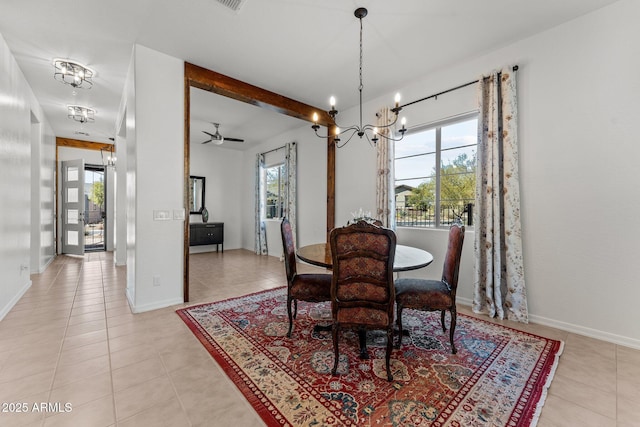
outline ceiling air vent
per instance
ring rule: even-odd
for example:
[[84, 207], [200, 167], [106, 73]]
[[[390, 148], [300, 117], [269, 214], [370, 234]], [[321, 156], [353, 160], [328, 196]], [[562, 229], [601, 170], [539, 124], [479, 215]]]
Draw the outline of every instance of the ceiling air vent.
[[242, 6], [245, 2], [247, 0], [217, 0], [219, 3], [228, 8], [234, 11], [239, 11]]

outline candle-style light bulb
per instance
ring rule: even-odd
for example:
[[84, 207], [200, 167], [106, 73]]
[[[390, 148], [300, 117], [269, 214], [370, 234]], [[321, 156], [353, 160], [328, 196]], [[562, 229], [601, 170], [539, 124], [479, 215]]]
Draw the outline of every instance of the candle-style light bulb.
[[378, 129], [379, 128], [375, 127], [373, 129], [373, 134], [375, 137], [378, 133]]
[[335, 130], [335, 134], [337, 137], [340, 133], [340, 128], [336, 126]]
[[399, 103], [401, 98], [400, 99], [400, 94], [398, 93], [396, 93], [395, 98], [395, 107], [397, 108], [399, 107]]
[[406, 130], [405, 126], [407, 123], [407, 118], [405, 117], [403, 117], [401, 121], [400, 119], [400, 124], [402, 125], [402, 129], [400, 129], [400, 133], [404, 134], [407, 129]]
[[330, 103], [331, 108], [334, 109], [335, 107], [336, 101], [334, 96], [331, 96], [329, 101]]
[[317, 124], [318, 120], [318, 115], [315, 111], [313, 114], [313, 120], [314, 124]]

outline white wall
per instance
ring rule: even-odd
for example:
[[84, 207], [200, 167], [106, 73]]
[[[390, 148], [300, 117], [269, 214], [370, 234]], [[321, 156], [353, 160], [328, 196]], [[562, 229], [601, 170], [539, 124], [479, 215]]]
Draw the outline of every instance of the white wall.
[[[640, 31], [635, 18], [640, 15], [640, 1], [623, 0], [593, 13], [493, 52], [432, 74], [399, 89], [407, 102], [468, 82], [495, 69], [518, 64], [520, 170], [525, 271], [531, 321], [635, 347], [640, 348], [640, 312], [636, 308], [640, 295], [637, 279], [640, 275], [640, 228], [633, 222], [640, 203], [636, 170], [640, 152], [635, 124], [640, 110], [640, 81], [637, 70], [640, 66]], [[336, 193], [336, 224], [345, 223], [354, 207], [374, 208], [375, 153], [365, 145], [351, 143], [337, 152]], [[427, 102], [418, 115], [412, 106], [404, 110], [411, 125], [452, 115], [449, 97], [465, 95], [453, 93]], [[459, 286], [461, 300], [469, 303], [473, 293], [473, 233], [467, 233]], [[419, 243], [428, 248], [447, 245], [439, 230], [415, 232], [399, 229], [399, 243]], [[391, 92], [366, 106], [365, 117], [372, 117], [374, 106], [390, 105]], [[437, 277], [441, 274], [442, 258], [436, 253], [436, 260], [425, 271], [425, 276]], [[475, 94], [469, 91], [467, 99], [459, 99], [462, 113], [475, 103]], [[356, 110], [343, 115], [347, 123], [356, 119]]]
[[[205, 206], [209, 213], [209, 222], [224, 222], [224, 250], [237, 249], [242, 247], [242, 192], [243, 188], [242, 163], [243, 154], [239, 151], [212, 144], [190, 144], [190, 175], [202, 176], [206, 177], [205, 186]], [[190, 246], [190, 252], [195, 253], [215, 250], [216, 245]], [[190, 223], [202, 223], [202, 215], [190, 215]]]
[[[128, 235], [127, 230], [128, 222], [127, 173], [128, 169], [127, 162], [127, 138], [128, 126], [132, 127], [134, 123], [132, 118], [127, 122], [128, 113], [126, 107], [128, 101], [133, 102], [133, 61], [131, 61], [127, 74], [127, 78], [118, 114], [115, 140], [116, 156], [117, 157], [114, 178], [115, 198], [114, 203], [115, 216], [114, 232], [115, 230], [114, 243], [114, 261], [117, 266], [122, 266], [126, 265]], [[131, 288], [127, 285], [127, 294], [131, 295]]]
[[[173, 218], [183, 210], [184, 157], [184, 66], [183, 61], [136, 44], [125, 90], [125, 100], [121, 108], [120, 117], [126, 117], [127, 269], [127, 294], [133, 311], [138, 312], [150, 310], [183, 302], [183, 254], [184, 220]], [[157, 214], [167, 214], [168, 220], [154, 220]]]
[[[4, 317], [31, 285], [30, 272], [43, 270], [54, 258], [53, 215], [53, 156], [55, 144], [51, 129], [29, 86], [4, 40], [0, 34], [0, 190], [2, 207], [0, 214], [0, 320]], [[40, 183], [38, 194], [31, 196], [32, 179]], [[41, 166], [40, 170], [32, 167], [32, 152], [36, 162]], [[32, 127], [32, 117], [39, 125]], [[39, 222], [31, 224], [32, 216]]]
[[[31, 226], [30, 247], [32, 248], [39, 247], [40, 237], [41, 212], [40, 209], [40, 181], [38, 178], [40, 174], [41, 153], [40, 146], [41, 133], [40, 128], [41, 126], [36, 117], [31, 113], [31, 120], [30, 135], [31, 139], [30, 150], [30, 161], [31, 165], [30, 184], [30, 193], [31, 197], [30, 210], [30, 222]], [[30, 250], [30, 273], [39, 273], [40, 255], [39, 250]]]
[[30, 273], [42, 273], [55, 257], [55, 202], [54, 195], [55, 189], [54, 185], [55, 177], [55, 137], [35, 97], [31, 95], [31, 200], [31, 241], [30, 246], [31, 258]]

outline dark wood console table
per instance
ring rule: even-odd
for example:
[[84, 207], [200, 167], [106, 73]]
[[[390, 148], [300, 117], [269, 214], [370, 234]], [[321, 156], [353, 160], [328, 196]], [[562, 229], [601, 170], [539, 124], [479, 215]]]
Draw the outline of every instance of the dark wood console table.
[[210, 223], [190, 223], [190, 246], [205, 245], [216, 245], [216, 252], [218, 252], [218, 245], [222, 245], [222, 252], [224, 252], [224, 223], [220, 222], [214, 222]]

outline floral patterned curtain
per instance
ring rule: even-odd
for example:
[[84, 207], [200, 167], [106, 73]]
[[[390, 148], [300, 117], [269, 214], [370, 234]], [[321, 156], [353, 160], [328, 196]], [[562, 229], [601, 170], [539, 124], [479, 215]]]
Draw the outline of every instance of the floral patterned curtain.
[[[393, 185], [394, 174], [393, 173], [394, 149], [394, 143], [383, 137], [379, 137], [376, 147], [377, 152], [376, 187], [376, 219], [380, 220], [384, 227], [395, 229], [395, 193]], [[391, 130], [386, 126], [393, 122], [393, 114], [390, 109], [385, 107], [376, 114], [377, 118], [377, 125], [380, 130], [381, 135], [390, 135]]]
[[510, 69], [506, 69], [479, 79], [478, 157], [475, 222], [475, 270], [473, 310], [479, 313], [487, 313], [491, 316], [528, 323], [528, 313], [522, 253], [519, 184], [517, 133], [517, 106], [515, 73]]
[[264, 216], [265, 203], [263, 197], [263, 193], [261, 190], [264, 186], [264, 175], [263, 171], [265, 163], [264, 154], [258, 153], [256, 157], [255, 178], [255, 253], [259, 255], [268, 255], [265, 225], [262, 219]]
[[286, 150], [285, 159], [286, 188], [285, 203], [283, 215], [289, 220], [291, 227], [294, 240], [294, 244], [296, 241], [296, 226], [297, 222], [296, 218], [297, 190], [297, 144], [293, 142], [286, 144], [285, 149]]

